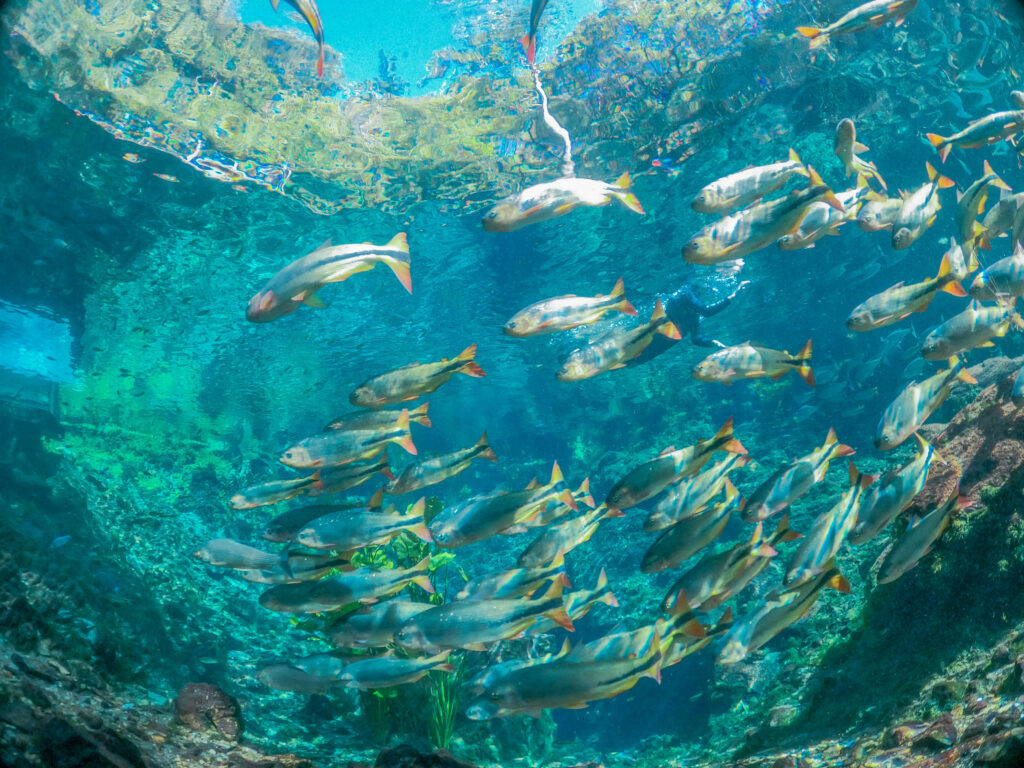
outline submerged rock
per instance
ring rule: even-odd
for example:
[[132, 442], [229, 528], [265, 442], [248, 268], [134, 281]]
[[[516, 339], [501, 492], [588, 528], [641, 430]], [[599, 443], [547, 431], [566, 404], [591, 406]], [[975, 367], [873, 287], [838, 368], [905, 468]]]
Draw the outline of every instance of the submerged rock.
[[191, 730], [202, 731], [212, 726], [224, 737], [231, 740], [238, 740], [242, 733], [243, 727], [237, 702], [218, 687], [204, 683], [188, 683], [179, 690], [175, 703], [175, 709], [178, 719]]
[[55, 718], [46, 723], [38, 735], [39, 753], [43, 765], [49, 768], [148, 768], [138, 747], [119, 735], [107, 730], [91, 731], [76, 726], [61, 718]]
[[458, 759], [446, 750], [440, 750], [430, 753], [424, 753], [409, 744], [404, 744], [390, 749], [386, 749], [381, 752], [374, 764], [374, 768], [477, 768], [472, 764]]

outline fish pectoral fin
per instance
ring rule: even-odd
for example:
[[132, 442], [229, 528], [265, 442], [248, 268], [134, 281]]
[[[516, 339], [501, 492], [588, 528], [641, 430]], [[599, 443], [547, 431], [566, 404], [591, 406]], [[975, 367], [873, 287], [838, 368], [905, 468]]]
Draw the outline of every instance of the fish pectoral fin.
[[301, 302], [310, 307], [322, 309], [327, 307], [326, 303], [318, 296], [315, 294], [308, 294]]

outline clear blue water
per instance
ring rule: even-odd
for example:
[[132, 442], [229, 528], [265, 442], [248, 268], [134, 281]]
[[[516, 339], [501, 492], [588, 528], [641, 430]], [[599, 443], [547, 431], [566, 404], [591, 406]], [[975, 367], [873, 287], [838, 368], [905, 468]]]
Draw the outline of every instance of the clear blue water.
[[[834, 125], [850, 116], [894, 195], [925, 182], [925, 162], [940, 162], [924, 132], [948, 133], [992, 111], [1006, 109], [1024, 66], [1018, 3], [923, 0], [904, 23], [840, 38], [816, 53], [792, 36], [795, 25], [838, 17], [850, 3], [735, 2], [674, 18], [668, 6], [557, 4], [545, 14], [539, 55], [554, 114], [573, 135], [578, 175], [608, 181], [629, 170], [646, 216], [612, 204], [505, 234], [484, 233], [480, 216], [501, 195], [556, 176], [561, 143], [543, 128], [518, 44], [529, 9], [507, 3], [380, 2], [352, 8], [330, 0], [321, 5], [328, 44], [341, 53], [346, 81], [317, 81], [303, 75], [247, 90], [244, 72], [224, 87], [223, 99], [267, 145], [220, 144], [204, 94], [218, 73], [173, 62], [175, 75], [204, 85], [194, 93], [99, 83], [103, 49], [87, 49], [77, 70], [44, 44], [38, 6], [26, 0], [3, 9], [4, 29], [19, 29], [0, 68], [0, 89], [13, 117], [2, 129], [9, 165], [0, 193], [0, 307], [46, 307], [63, 322], [4, 333], [0, 364], [62, 382], [62, 430], [50, 447], [99, 479], [103, 494], [131, 498], [134, 511], [102, 516], [111, 558], [149, 584], [150, 598], [168, 611], [173, 663], [135, 675], [168, 694], [193, 677], [215, 681], [251, 702], [252, 737], [264, 745], [323, 753], [377, 743], [362, 724], [353, 738], [313, 742], [302, 695], [271, 692], [252, 679], [257, 666], [322, 650], [324, 644], [255, 603], [262, 588], [215, 572], [188, 557], [205, 540], [224, 535], [258, 546], [265, 521], [288, 505], [235, 512], [225, 502], [240, 487], [291, 474], [276, 461], [282, 450], [348, 409], [348, 394], [367, 377], [408, 363], [451, 357], [473, 342], [487, 378], [456, 376], [429, 399], [433, 430], [413, 428], [420, 455], [471, 445], [485, 428], [498, 456], [433, 489], [443, 504], [545, 478], [557, 459], [573, 488], [587, 476], [599, 501], [626, 471], [664, 449], [711, 436], [728, 417], [758, 465], [737, 475], [744, 494], [783, 462], [814, 449], [833, 426], [864, 470], [882, 471], [909, 458], [910, 449], [881, 455], [872, 442], [879, 414], [906, 384], [936, 369], [918, 357], [926, 331], [963, 309], [964, 300], [940, 293], [926, 312], [869, 335], [848, 332], [843, 322], [855, 304], [893, 284], [932, 276], [956, 232], [954, 190], [944, 191], [939, 219], [910, 250], [893, 251], [888, 232], [866, 233], [852, 223], [807, 250], [787, 252], [772, 245], [735, 264], [704, 268], [683, 263], [679, 249], [709, 218], [693, 211], [690, 200], [705, 183], [749, 165], [783, 160], [791, 146], [839, 192], [851, 186], [832, 150]], [[574, 384], [554, 380], [566, 354], [626, 319], [618, 317], [562, 334], [514, 340], [500, 330], [513, 313], [547, 296], [606, 293], [620, 276], [641, 318], [649, 317], [656, 297], [689, 284], [700, 301], [713, 303], [749, 281], [728, 309], [702, 323], [702, 332], [729, 345], [751, 340], [793, 352], [813, 337], [816, 388], [794, 375], [726, 387], [694, 381], [690, 370], [708, 353], [685, 339], [652, 361]], [[703, 652], [612, 700], [553, 714], [558, 739], [625, 754], [661, 738], [714, 748], [745, 694], [723, 686], [712, 652]], [[384, 243], [400, 230], [409, 233], [413, 292], [410, 297], [384, 266], [321, 290], [327, 309], [303, 308], [266, 326], [244, 321], [246, 301], [277, 271], [324, 241]], [[579, 624], [574, 641], [598, 639], [621, 622], [632, 628], [656, 616], [658, 602], [679, 571], [641, 575], [637, 565], [651, 538], [637, 513], [607, 522], [568, 559], [574, 585], [590, 588], [604, 567], [622, 608], [599, 606]], [[282, 101], [304, 120], [327, 121], [320, 108], [356, 83], [380, 77], [378, 51], [391, 57], [412, 101], [364, 93], [335, 132], [336, 165], [320, 167], [299, 121], [271, 125], [269, 116]], [[179, 162], [198, 137], [228, 160], [290, 168], [283, 194], [233, 179], [225, 184]], [[963, 189], [979, 176], [986, 158], [1015, 191], [1024, 188], [1017, 149], [1002, 142], [988, 149], [955, 149], [941, 169]], [[530, 536], [492, 538], [456, 552], [469, 576], [510, 567]], [[804, 531], [847, 485], [839, 461], [826, 482], [793, 509], [793, 526]], [[455, 743], [461, 748], [529, 729], [542, 725], [474, 724], [458, 716]], [[433, 53], [448, 47], [483, 57], [418, 86]], [[252, 1], [238, 18], [308, 37], [307, 27]], [[870, 585], [868, 556], [847, 548], [839, 555], [861, 598]], [[758, 657], [767, 679], [791, 645], [808, 639], [798, 625]], [[970, 364], [1024, 353], [1018, 333], [968, 355]], [[192, 137], [170, 153], [130, 121], [134, 110], [171, 138]], [[779, 582], [778, 564], [734, 605], [741, 612]], [[61, 6], [60, 24], [115, 23]], [[366, 703], [338, 692], [336, 710], [365, 718]], [[416, 111], [441, 92], [467, 110]], [[390, 145], [397, 125], [416, 125], [415, 146]], [[749, 537], [751, 526], [734, 520], [718, 546]], [[1005, 237], [981, 254], [985, 265], [1010, 253]], [[467, 127], [475, 111], [494, 132], [483, 141]], [[371, 166], [347, 169], [346, 148], [360, 158], [369, 145]], [[961, 391], [933, 420], [944, 423], [967, 396]], [[332, 216], [319, 215], [312, 198], [341, 206]], [[840, 616], [840, 597], [828, 595], [823, 614]], [[345, 496], [365, 501], [378, 480]], [[152, 535], [133, 541], [138, 518]], [[396, 470], [410, 458], [388, 449]]]

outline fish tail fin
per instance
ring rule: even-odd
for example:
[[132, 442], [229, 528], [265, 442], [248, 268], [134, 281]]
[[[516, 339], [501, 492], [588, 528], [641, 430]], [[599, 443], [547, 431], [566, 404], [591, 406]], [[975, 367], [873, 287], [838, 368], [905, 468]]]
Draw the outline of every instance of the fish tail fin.
[[[410, 268], [410, 263], [408, 259], [390, 257], [383, 260], [392, 271], [403, 286], [412, 295], [412, 286]], [[386, 245], [392, 247], [408, 254], [408, 246], [405, 232], [400, 232]]]
[[427, 414], [429, 403], [425, 403], [409, 412], [410, 417], [410, 421], [414, 421], [420, 425], [429, 428], [433, 426], [432, 422]]
[[805, 177], [808, 176], [807, 166], [803, 163], [795, 149], [791, 148], [789, 150], [789, 161], [797, 164], [801, 167], [797, 172]]
[[812, 340], [809, 339], [796, 357], [800, 364], [797, 369], [800, 376], [811, 386], [815, 387], [815, 379], [810, 363], [812, 355]]
[[430, 594], [435, 594], [435, 589], [429, 576], [430, 558], [429, 554], [418, 563], [410, 570], [418, 574], [409, 580], [414, 584]]
[[574, 496], [580, 496], [579, 501], [586, 505], [592, 509], [596, 508], [596, 504], [590, 492], [590, 488], [589, 477], [584, 479], [574, 494]]
[[318, 77], [324, 77], [324, 67], [325, 57], [324, 46], [322, 42], [320, 42], [317, 63], [317, 73]]
[[951, 147], [946, 137], [933, 133], [926, 133], [926, 137], [933, 147], [937, 149], [942, 163], [944, 163], [950, 151]]
[[961, 298], [969, 296], [959, 281], [952, 281], [943, 286], [942, 291]]
[[463, 364], [459, 371], [460, 372], [473, 377], [483, 377], [487, 375], [474, 360], [478, 345], [474, 343], [462, 351], [454, 360]]
[[475, 446], [478, 450], [478, 457], [491, 461], [497, 462], [498, 458], [496, 454], [489, 444], [487, 433], [485, 430]]
[[675, 340], [681, 340], [681, 333], [676, 325], [669, 321], [666, 322], [658, 328], [658, 333]]
[[615, 309], [625, 314], [635, 316], [637, 312], [634, 306], [628, 300], [625, 295], [624, 280], [620, 277], [609, 295], [610, 298], [616, 298], [620, 301], [615, 305]]
[[550, 484], [553, 485], [564, 482], [564, 476], [557, 461], [553, 463], [550, 479]]
[[956, 376], [960, 381], [971, 384], [977, 384], [977, 380], [969, 372], [965, 367], [961, 367], [961, 362], [959, 358], [955, 356], [949, 358], [948, 363], [951, 370], [959, 368], [960, 369]]
[[270, 0], [272, 8], [276, 13], [278, 11], [279, 1], [281, 0]]
[[825, 584], [826, 587], [845, 594], [850, 594], [852, 591], [852, 586], [846, 577], [842, 574], [837, 572]]
[[532, 65], [535, 61], [536, 45], [536, 37], [528, 34], [520, 38], [520, 43], [526, 56], [528, 63]]
[[808, 173], [809, 187], [824, 187], [826, 191], [822, 198], [824, 202], [841, 212], [845, 214], [845, 208], [832, 190], [823, 180], [819, 173], [810, 165], [806, 166]]
[[669, 337], [678, 339], [681, 338], [677, 327], [667, 319], [667, 315], [663, 305], [659, 297], [656, 301], [654, 309], [650, 318], [649, 325], [658, 325], [657, 332]]
[[[406, 529], [412, 534], [421, 540], [427, 543], [433, 543], [433, 538], [428, 528], [424, 523], [420, 522]], [[422, 516], [422, 511], [420, 513]]]
[[995, 177], [991, 184], [993, 186], [1005, 192], [1012, 191], [1010, 186], [997, 175], [992, 168], [988, 160], [986, 159], [983, 166], [984, 174]]
[[802, 538], [802, 534], [790, 528], [789, 523], [789, 515], [787, 511], [781, 519], [773, 534], [773, 538], [783, 542], [790, 542]]
[[393, 442], [397, 445], [413, 455], [417, 455], [418, 451], [412, 439], [412, 435], [409, 431], [410, 420], [408, 408], [403, 410], [396, 424], [397, 429], [405, 433], [403, 437]]
[[738, 454], [746, 454], [747, 450], [737, 438], [733, 437], [733, 417], [730, 417], [713, 437], [710, 442], [714, 443], [723, 442], [721, 449], [727, 452]]
[[632, 181], [629, 173], [625, 172], [611, 185], [616, 188], [615, 193], [616, 197], [629, 209], [639, 214], [644, 215], [644, 210], [635, 194], [631, 191], [632, 185]]
[[823, 37], [823, 29], [811, 26], [799, 26], [795, 28], [799, 34], [812, 41], [812, 46], [821, 38]]
[[678, 633], [697, 638], [705, 638], [707, 635], [706, 629], [695, 617], [686, 622], [679, 628]]
[[606, 591], [599, 599], [599, 601], [612, 607], [619, 607], [619, 603], [616, 597], [608, 587], [608, 578], [605, 569], [602, 568], [595, 588], [597, 592]]
[[380, 510], [383, 505], [383, 488], [380, 488], [374, 493], [368, 501], [367, 506], [370, 509]]
[[926, 162], [926, 168], [929, 180], [937, 185], [939, 189], [943, 189], [955, 186], [955, 182], [939, 173], [930, 163]]

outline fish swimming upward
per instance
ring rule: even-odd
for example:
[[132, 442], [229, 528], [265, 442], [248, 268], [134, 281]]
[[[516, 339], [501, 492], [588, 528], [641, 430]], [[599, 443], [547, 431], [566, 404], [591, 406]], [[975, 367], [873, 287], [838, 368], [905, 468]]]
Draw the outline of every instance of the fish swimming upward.
[[[324, 30], [319, 10], [314, 0], [284, 0], [290, 5], [294, 7], [310, 27], [319, 46], [319, 53], [317, 63], [317, 74], [322, 78], [324, 71]], [[279, 9], [280, 0], [269, 0], [275, 12]]]
[[527, 58], [528, 63], [532, 66], [535, 62], [537, 33], [541, 17], [549, 0], [532, 0], [529, 21], [529, 31], [520, 41]]
[[405, 233], [399, 233], [386, 244], [379, 246], [368, 243], [333, 246], [329, 239], [312, 252], [293, 262], [273, 276], [249, 302], [245, 317], [252, 322], [269, 322], [295, 311], [301, 303], [318, 309], [327, 306], [316, 293], [327, 283], [342, 282], [354, 274], [371, 270], [379, 263], [384, 263], [390, 268], [405, 288], [411, 293], [409, 249]]

